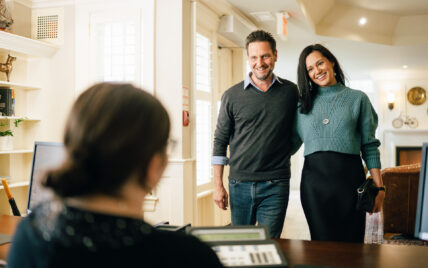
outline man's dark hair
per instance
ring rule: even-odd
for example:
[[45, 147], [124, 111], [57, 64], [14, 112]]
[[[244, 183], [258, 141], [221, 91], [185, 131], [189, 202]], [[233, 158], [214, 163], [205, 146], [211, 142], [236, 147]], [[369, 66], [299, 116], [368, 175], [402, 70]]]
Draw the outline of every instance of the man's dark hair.
[[252, 32], [247, 36], [246, 41], [246, 45], [247, 55], [248, 53], [248, 47], [250, 43], [257, 42], [261, 42], [265, 41], [268, 42], [272, 50], [272, 53], [275, 53], [276, 49], [276, 42], [272, 35], [268, 32], [261, 30], [257, 30]]

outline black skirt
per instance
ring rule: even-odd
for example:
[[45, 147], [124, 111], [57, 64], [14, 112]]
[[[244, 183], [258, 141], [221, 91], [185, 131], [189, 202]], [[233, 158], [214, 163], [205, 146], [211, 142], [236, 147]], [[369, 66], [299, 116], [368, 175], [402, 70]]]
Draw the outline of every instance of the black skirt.
[[329, 152], [317, 152], [306, 156], [302, 173], [301, 188], [301, 200], [303, 208], [309, 227], [312, 240], [329, 241], [364, 242], [365, 220], [365, 213], [356, 210], [357, 193], [356, 190], [364, 181], [365, 177], [361, 156], [327, 151]]

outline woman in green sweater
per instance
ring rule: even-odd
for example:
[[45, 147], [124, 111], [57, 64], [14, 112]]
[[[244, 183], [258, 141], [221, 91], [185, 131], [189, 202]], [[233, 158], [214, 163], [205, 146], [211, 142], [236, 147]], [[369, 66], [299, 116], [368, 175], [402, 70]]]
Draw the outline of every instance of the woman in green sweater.
[[373, 212], [380, 212], [385, 195], [380, 170], [379, 140], [375, 138], [378, 118], [366, 94], [358, 90], [351, 89], [345, 86], [345, 80], [343, 72], [335, 56], [327, 49], [318, 43], [305, 48], [300, 55], [298, 69], [298, 85], [301, 99], [295, 122], [294, 152], [298, 149], [303, 142], [305, 146], [304, 154], [305, 158], [301, 183], [301, 201], [309, 227], [312, 240], [358, 242], [364, 242], [365, 213], [356, 210], [357, 195], [356, 190], [364, 181], [365, 175], [361, 157], [370, 171], [375, 183], [381, 190], [377, 196]]

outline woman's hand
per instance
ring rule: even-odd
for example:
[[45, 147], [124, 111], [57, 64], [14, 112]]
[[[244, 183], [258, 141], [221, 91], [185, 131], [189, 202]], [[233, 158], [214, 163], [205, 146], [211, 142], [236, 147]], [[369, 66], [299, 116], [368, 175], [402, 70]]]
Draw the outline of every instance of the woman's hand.
[[[372, 212], [369, 214], [380, 212], [382, 209], [385, 196], [385, 191], [381, 190], [380, 190], [377, 195], [376, 197], [374, 206]], [[373, 168], [369, 170], [370, 172], [371, 177], [372, 177], [375, 184], [378, 187], [384, 186], [383, 183], [381, 173], [379, 168]]]
[[385, 191], [381, 190], [380, 190], [377, 195], [375, 201], [374, 205], [373, 210], [370, 214], [371, 215], [372, 213], [376, 213], [381, 211], [383, 207], [383, 203], [385, 196]]

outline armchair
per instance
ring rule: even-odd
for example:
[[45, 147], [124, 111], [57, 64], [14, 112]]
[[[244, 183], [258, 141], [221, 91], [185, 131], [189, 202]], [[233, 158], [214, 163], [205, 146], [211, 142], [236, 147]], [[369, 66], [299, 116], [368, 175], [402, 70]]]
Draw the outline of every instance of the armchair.
[[382, 176], [384, 184], [386, 188], [386, 195], [383, 206], [384, 218], [384, 233], [397, 233], [413, 235], [415, 225], [416, 209], [418, 193], [420, 167], [420, 163], [416, 164], [406, 165], [389, 168], [382, 170]]

